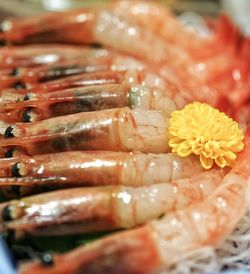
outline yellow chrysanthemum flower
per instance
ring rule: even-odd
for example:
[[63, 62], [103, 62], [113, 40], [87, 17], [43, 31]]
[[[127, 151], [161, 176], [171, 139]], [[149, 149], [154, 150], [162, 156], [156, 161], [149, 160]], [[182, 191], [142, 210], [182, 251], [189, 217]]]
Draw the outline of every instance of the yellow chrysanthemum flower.
[[211, 168], [214, 162], [220, 167], [229, 166], [236, 158], [236, 153], [241, 151], [244, 145], [243, 143], [244, 135], [241, 129], [239, 128], [237, 123], [223, 113], [207, 104], [195, 102], [185, 106], [182, 110], [174, 111], [171, 115], [169, 126], [169, 145], [172, 149], [172, 151], [182, 157], [192, 154], [199, 155], [201, 165], [206, 169]]

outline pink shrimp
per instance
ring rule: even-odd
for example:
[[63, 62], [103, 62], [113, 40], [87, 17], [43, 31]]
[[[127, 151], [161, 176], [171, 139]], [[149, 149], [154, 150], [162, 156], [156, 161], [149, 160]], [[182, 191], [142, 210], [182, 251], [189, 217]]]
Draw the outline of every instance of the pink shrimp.
[[[250, 171], [250, 163], [249, 159], [250, 151], [250, 127], [245, 138], [245, 147], [243, 151], [240, 155], [231, 171], [224, 177], [220, 186], [203, 202], [192, 205], [188, 207], [166, 215], [159, 220], [151, 222], [139, 228], [115, 234], [95, 242], [84, 247], [80, 247], [64, 255], [56, 255], [50, 265], [45, 266], [38, 262], [34, 262], [23, 266], [20, 270], [21, 274], [31, 273], [38, 274], [44, 273], [49, 274], [72, 273], [76, 272], [101, 274], [102, 273], [150, 274], [170, 267], [177, 263], [191, 251], [196, 250], [205, 246], [217, 246], [224, 238], [230, 234], [238, 222], [245, 214], [247, 209]], [[65, 262], [72, 262], [69, 264]]]
[[68, 61], [79, 58], [81, 59], [85, 58], [88, 60], [99, 58], [110, 58], [111, 52], [107, 50], [103, 49], [92, 49], [87, 47], [79, 46], [66, 45], [56, 44], [49, 44], [45, 46], [43, 45], [33, 45], [6, 47], [0, 48], [0, 69], [7, 68], [13, 69], [12, 74], [15, 75], [16, 73], [16, 68], [23, 67], [36, 67], [42, 65], [51, 65], [60, 62], [64, 61]]
[[[219, 18], [219, 20], [215, 22], [215, 26], [212, 30], [208, 25], [209, 31], [206, 35], [200, 35], [196, 32], [185, 27], [167, 7], [151, 1], [118, 1], [113, 4], [112, 11], [122, 17], [127, 18], [136, 24], [138, 24], [146, 29], [150, 30], [158, 36], [162, 37], [167, 42], [180, 47], [196, 58], [202, 58], [211, 56], [222, 50], [225, 50], [225, 46], [229, 46], [228, 39], [234, 39], [232, 35], [228, 33], [228, 29], [224, 22], [225, 18], [223, 17]], [[231, 31], [235, 33], [234, 36], [238, 36], [238, 30], [234, 27]]]
[[119, 83], [130, 83], [146, 85], [150, 87], [156, 87], [164, 89], [171, 85], [170, 81], [166, 80], [154, 73], [149, 72], [145, 71], [112, 71], [110, 70], [108, 71], [90, 72], [72, 76], [65, 77], [65, 78], [47, 82], [43, 83], [31, 83], [27, 85], [21, 89], [13, 89], [5, 90], [1, 92], [2, 101], [15, 101], [24, 99], [27, 93], [45, 93], [70, 88], [87, 86], [94, 85], [112, 84]]
[[[13, 71], [6, 75], [2, 71], [0, 77], [0, 89], [13, 87], [20, 88], [33, 83], [42, 83], [53, 80], [62, 78], [73, 75], [90, 72], [106, 71], [133, 70], [142, 70], [147, 68], [146, 64], [144, 64], [133, 58], [124, 55], [112, 53], [109, 51], [103, 49], [99, 50], [87, 49], [83, 48], [82, 56], [77, 57], [77, 59], [72, 58], [72, 59], [65, 61], [57, 62], [51, 65], [46, 65], [29, 68], [15, 68]], [[92, 55], [92, 58], [89, 57]]]
[[0, 120], [5, 123], [28, 122], [32, 122], [79, 112], [103, 110], [104, 109], [124, 107], [150, 109], [161, 110], [168, 116], [177, 108], [183, 107], [187, 101], [178, 93], [178, 89], [169, 83], [168, 88], [164, 90], [156, 88], [152, 88], [140, 85], [129, 84], [124, 84], [102, 85], [75, 88], [42, 94], [26, 94], [25, 101], [21, 101], [13, 103], [10, 102], [0, 105]]
[[193, 176], [191, 179], [184, 179], [170, 183], [166, 183], [134, 188], [129, 187], [113, 186], [89, 188], [79, 188], [56, 191], [5, 203], [0, 205], [2, 220], [1, 224], [2, 230], [11, 229], [15, 231], [17, 237], [23, 234], [40, 235], [62, 235], [76, 233], [83, 233], [96, 231], [111, 230], [119, 228], [128, 228], [140, 225], [148, 221], [158, 217], [167, 212], [184, 207], [190, 204], [194, 204], [206, 198], [219, 184], [223, 177], [223, 172], [217, 170], [213, 170]]
[[61, 151], [76, 150], [91, 150], [134, 151], [151, 152], [156, 153], [169, 151], [168, 140], [168, 119], [163, 112], [155, 110], [141, 110], [143, 109], [131, 110], [128, 108], [122, 108], [118, 109], [113, 109], [91, 112], [85, 112], [63, 116], [37, 122], [29, 123], [18, 123], [6, 129], [5, 134], [6, 140], [0, 139], [0, 148], [14, 147], [25, 151], [28, 155], [42, 154]]
[[[21, 155], [15, 158], [5, 159], [0, 159], [0, 177], [7, 177], [0, 180], [0, 185], [25, 185], [30, 186], [33, 184], [49, 184], [54, 180], [56, 185], [69, 186], [73, 185], [84, 186], [109, 185], [139, 186], [167, 182], [178, 179], [187, 178], [202, 171], [199, 163], [197, 159], [192, 157], [186, 158], [181, 158], [173, 154], [149, 154], [137, 153], [97, 151], [72, 151], [68, 152], [39, 155], [31, 157]], [[17, 177], [20, 179], [11, 178], [11, 176]]]

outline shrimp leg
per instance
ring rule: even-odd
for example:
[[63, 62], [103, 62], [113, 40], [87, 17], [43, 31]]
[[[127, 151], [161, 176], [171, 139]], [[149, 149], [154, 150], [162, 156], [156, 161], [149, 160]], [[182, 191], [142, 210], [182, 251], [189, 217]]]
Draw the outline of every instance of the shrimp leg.
[[223, 172], [216, 170], [212, 170], [194, 176], [190, 179], [184, 179], [167, 184], [159, 184], [135, 188], [118, 186], [113, 186], [90, 188], [76, 188], [72, 189], [55, 191], [6, 203], [1, 206], [2, 226], [3, 230], [8, 229], [15, 230], [18, 237], [23, 234], [40, 235], [60, 235], [91, 232], [96, 231], [111, 230], [121, 228], [129, 228], [140, 225], [160, 216], [164, 213], [196, 203], [202, 200], [218, 186], [223, 177]]
[[[234, 167], [223, 179], [221, 184], [214, 193], [211, 194], [208, 199], [201, 203], [196, 204], [181, 210], [168, 214], [160, 220], [154, 221], [140, 228], [118, 233], [95, 242], [84, 247], [80, 247], [64, 255], [56, 255], [51, 266], [45, 266], [38, 262], [34, 262], [23, 266], [20, 270], [21, 274], [31, 273], [38, 274], [49, 274], [72, 273], [76, 272], [101, 274], [105, 273], [144, 274], [151, 274], [161, 270], [167, 269], [177, 263], [191, 251], [196, 250], [205, 246], [217, 246], [224, 238], [230, 234], [238, 222], [246, 213], [247, 207], [249, 191], [250, 163], [249, 159], [250, 151], [250, 130], [249, 128], [245, 140], [245, 147], [236, 162]], [[70, 260], [70, 264], [65, 263]]]
[[100, 150], [123, 151], [136, 151], [157, 153], [162, 152], [168, 152], [170, 149], [168, 145], [168, 119], [163, 112], [154, 110], [141, 110], [143, 109], [131, 110], [128, 108], [122, 108], [118, 109], [114, 109], [91, 112], [85, 112], [63, 116], [37, 122], [16, 124], [6, 129], [5, 136], [9, 139], [0, 139], [0, 148], [5, 148], [12, 147], [25, 150], [28, 155], [42, 154], [55, 152], [75, 150]]

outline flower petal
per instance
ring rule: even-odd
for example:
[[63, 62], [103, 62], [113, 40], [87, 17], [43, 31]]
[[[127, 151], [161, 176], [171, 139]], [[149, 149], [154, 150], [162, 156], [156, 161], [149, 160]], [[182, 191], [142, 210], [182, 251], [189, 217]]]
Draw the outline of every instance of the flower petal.
[[181, 143], [178, 148], [177, 151], [176, 151], [179, 156], [184, 157], [185, 157], [191, 154], [192, 152], [192, 147], [190, 145], [188, 141], [185, 141]]
[[213, 159], [209, 158], [207, 158], [201, 154], [200, 157], [200, 161], [202, 166], [206, 169], [210, 169], [212, 167], [213, 163]]

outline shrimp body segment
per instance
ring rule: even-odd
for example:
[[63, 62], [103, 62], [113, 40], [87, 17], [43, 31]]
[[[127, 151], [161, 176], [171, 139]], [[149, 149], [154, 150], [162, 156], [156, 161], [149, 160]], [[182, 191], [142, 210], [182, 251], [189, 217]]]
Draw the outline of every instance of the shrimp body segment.
[[[176, 181], [172, 183], [158, 184], [135, 188], [118, 186], [113, 186], [90, 188], [77, 188], [69, 190], [61, 190], [13, 201], [1, 205], [3, 222], [3, 230], [8, 229], [16, 230], [17, 235], [25, 234], [42, 235], [54, 235], [89, 232], [99, 230], [107, 230], [121, 228], [130, 228], [147, 222], [162, 215], [167, 212], [201, 201], [217, 187], [223, 176], [223, 172], [211, 170], [192, 177], [191, 179]], [[4, 213], [9, 212], [9, 216]]]
[[[183, 178], [187, 178], [202, 171], [199, 162], [195, 157], [181, 158], [173, 154], [149, 154], [137, 153], [94, 151], [72, 151], [60, 153], [39, 155], [30, 157], [21, 154], [18, 158], [1, 159], [0, 162], [1, 177], [19, 176], [18, 180], [15, 178], [4, 178], [0, 179], [0, 185], [25, 185], [29, 186], [39, 184], [52, 184], [50, 179], [54, 179], [55, 185], [70, 186], [74, 185], [83, 186], [112, 185], [119, 185], [136, 187], [146, 185], [164, 183], [174, 180]], [[39, 181], [41, 178], [45, 179]]]
[[[20, 273], [24, 274], [32, 272], [41, 274], [46, 273], [67, 273], [71, 273], [75, 271], [91, 271], [95, 269], [95, 273], [101, 274], [108, 269], [109, 273], [126, 273], [151, 274], [160, 270], [167, 269], [175, 264], [184, 257], [192, 250], [201, 248], [205, 246], [217, 246], [225, 237], [231, 233], [237, 223], [246, 212], [249, 199], [249, 184], [250, 170], [249, 166], [250, 144], [250, 130], [249, 128], [245, 138], [245, 146], [231, 171], [224, 177], [219, 187], [203, 202], [192, 205], [188, 207], [166, 215], [161, 219], [150, 223], [140, 228], [120, 233], [107, 237], [85, 247], [80, 247], [72, 251], [65, 255], [59, 255], [54, 257], [54, 265], [50, 267], [48, 272], [48, 268], [40, 263], [36, 262], [26, 265], [21, 269]], [[62, 262], [71, 259], [71, 264], [62, 271]], [[112, 260], [112, 264], [107, 264], [108, 260]], [[140, 262], [134, 259], [140, 257]]]
[[6, 129], [5, 135], [9, 139], [0, 139], [0, 147], [11, 147], [24, 149], [28, 155], [42, 154], [56, 152], [74, 150], [100, 150], [123, 151], [136, 151], [157, 153], [170, 151], [168, 144], [168, 119], [161, 111], [151, 110], [141, 110], [143, 109], [131, 110], [128, 108], [122, 108], [118, 109], [113, 109], [91, 112], [85, 112], [63, 116], [37, 122], [29, 123], [18, 123]]

